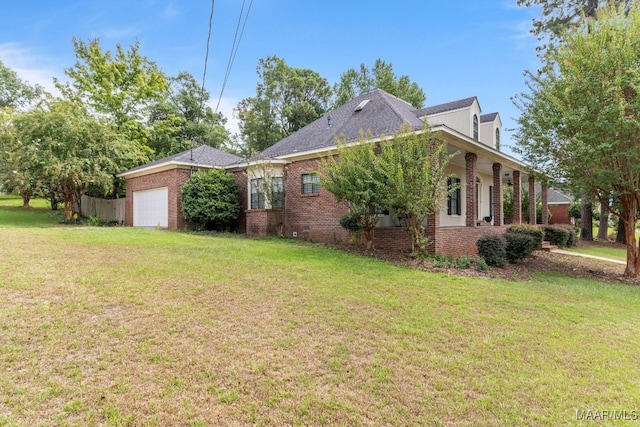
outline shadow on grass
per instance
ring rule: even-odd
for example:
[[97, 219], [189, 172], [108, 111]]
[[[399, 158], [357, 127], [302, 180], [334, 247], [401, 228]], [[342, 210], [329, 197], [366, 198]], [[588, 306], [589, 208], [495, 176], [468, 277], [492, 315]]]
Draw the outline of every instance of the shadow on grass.
[[42, 203], [34, 203], [35, 206], [26, 209], [22, 207], [22, 202], [20, 198], [13, 196], [0, 196], [0, 227], [32, 228], [35, 227], [52, 227], [59, 226], [62, 222], [65, 214], [61, 211], [54, 211], [48, 208]]

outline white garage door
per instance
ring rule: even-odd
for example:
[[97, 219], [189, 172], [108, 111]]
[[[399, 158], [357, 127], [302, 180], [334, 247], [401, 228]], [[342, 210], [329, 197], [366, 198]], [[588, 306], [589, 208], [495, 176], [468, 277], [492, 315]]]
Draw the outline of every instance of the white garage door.
[[168, 187], [163, 187], [149, 190], [133, 192], [133, 225], [144, 227], [158, 227], [168, 227]]

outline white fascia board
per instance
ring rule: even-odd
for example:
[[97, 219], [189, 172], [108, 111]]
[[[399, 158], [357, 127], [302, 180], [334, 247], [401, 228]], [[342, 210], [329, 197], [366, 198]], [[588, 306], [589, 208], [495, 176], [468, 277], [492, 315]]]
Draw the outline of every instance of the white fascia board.
[[234, 172], [242, 170], [246, 170], [255, 168], [266, 164], [277, 165], [281, 165], [283, 166], [289, 164], [290, 162], [283, 160], [279, 158], [270, 158], [268, 159], [253, 160], [242, 163], [238, 163], [226, 166], [224, 168], [229, 171]]
[[206, 164], [200, 164], [185, 162], [170, 161], [164, 163], [156, 164], [138, 169], [131, 170], [116, 174], [116, 177], [121, 178], [132, 178], [165, 171], [180, 168], [191, 168], [206, 169], [217, 168], [219, 167]]
[[511, 168], [520, 170], [522, 171], [531, 167], [514, 158], [499, 151], [494, 148], [484, 144], [469, 137], [445, 125], [438, 125], [431, 128], [433, 132], [439, 131], [445, 134], [449, 135], [454, 138], [446, 138], [445, 141], [449, 144], [469, 152], [470, 147], [475, 151], [482, 152], [488, 157], [493, 159]]

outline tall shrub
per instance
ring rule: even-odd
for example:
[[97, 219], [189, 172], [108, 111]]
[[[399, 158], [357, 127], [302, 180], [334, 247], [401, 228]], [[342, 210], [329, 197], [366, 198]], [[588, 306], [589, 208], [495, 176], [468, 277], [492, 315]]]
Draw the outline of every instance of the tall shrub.
[[185, 219], [194, 223], [200, 230], [229, 230], [234, 222], [238, 217], [240, 210], [239, 193], [240, 189], [232, 174], [222, 169], [210, 169], [212, 170], [198, 172], [192, 175], [182, 188], [181, 192], [182, 202], [182, 211]]

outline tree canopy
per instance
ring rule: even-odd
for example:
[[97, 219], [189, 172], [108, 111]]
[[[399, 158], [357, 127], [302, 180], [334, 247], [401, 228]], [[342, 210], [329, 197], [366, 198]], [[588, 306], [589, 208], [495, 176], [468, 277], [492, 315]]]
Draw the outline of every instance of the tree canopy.
[[249, 151], [262, 151], [272, 145], [322, 116], [327, 110], [332, 93], [328, 81], [313, 70], [289, 67], [284, 60], [276, 56], [272, 56], [260, 60], [257, 69], [259, 80], [256, 89], [256, 96], [242, 99], [235, 110], [239, 121], [240, 133]]
[[535, 35], [542, 44], [537, 49], [544, 55], [548, 48], [558, 44], [563, 39], [563, 35], [568, 31], [574, 30], [581, 26], [584, 18], [595, 18], [599, 9], [606, 5], [622, 6], [628, 11], [634, 0], [574, 0], [570, 1], [562, 0], [517, 0], [517, 5], [526, 7], [537, 6], [541, 8], [541, 17], [538, 19], [533, 19], [531, 32]]
[[369, 248], [373, 237], [373, 233], [380, 211], [388, 208], [401, 222], [411, 236], [412, 254], [417, 256], [424, 252], [428, 243], [424, 235], [424, 224], [428, 216], [437, 212], [441, 201], [450, 193], [458, 188], [446, 186], [446, 169], [453, 156], [447, 152], [446, 144], [426, 125], [421, 131], [417, 132], [410, 128], [403, 127], [397, 134], [375, 146], [369, 139], [363, 136], [355, 146], [340, 146], [338, 159], [329, 158], [322, 161], [323, 175], [323, 186], [335, 196], [337, 200], [347, 202], [364, 230], [369, 227], [367, 242]]
[[376, 146], [368, 141], [363, 135], [356, 145], [348, 145], [343, 141], [338, 143], [338, 157], [331, 156], [326, 158], [320, 163], [321, 185], [336, 197], [337, 202], [347, 201], [351, 215], [356, 219], [358, 226], [363, 230], [368, 249], [372, 248], [375, 228], [381, 213], [385, 206], [385, 179], [380, 169], [376, 167]]
[[154, 151], [153, 158], [161, 158], [184, 151], [190, 148], [191, 144], [200, 145], [206, 144], [215, 148], [220, 148], [226, 145], [230, 139], [229, 131], [224, 127], [226, 120], [220, 113], [216, 113], [206, 104], [210, 98], [209, 91], [203, 91], [191, 74], [186, 72], [181, 72], [175, 77], [168, 77], [169, 86], [162, 99], [150, 105], [148, 124], [152, 127], [148, 144]]
[[32, 86], [20, 79], [15, 72], [6, 66], [0, 60], [0, 108], [19, 108], [24, 107], [39, 96], [43, 89], [38, 86]]
[[65, 219], [70, 220], [73, 207], [87, 188], [91, 187], [104, 194], [110, 192], [113, 186], [113, 177], [123, 160], [135, 154], [130, 152], [126, 143], [114, 130], [114, 126], [103, 118], [97, 118], [88, 113], [80, 104], [67, 101], [55, 100], [45, 105], [23, 112], [15, 112], [10, 119], [4, 121], [5, 132], [0, 135], [2, 146], [1, 156], [7, 167], [3, 168], [6, 179], [11, 180], [21, 194], [42, 195], [54, 190], [61, 194], [65, 207]]
[[75, 102], [82, 102], [90, 113], [107, 118], [116, 125], [116, 131], [135, 147], [133, 149], [137, 151], [144, 150], [146, 154], [134, 164], [125, 165], [128, 167], [134, 167], [148, 160], [153, 151], [148, 146], [149, 130], [144, 124], [149, 107], [154, 103], [160, 101], [169, 87], [164, 75], [154, 62], [141, 55], [139, 41], [125, 50], [117, 43], [115, 53], [103, 50], [98, 39], [91, 40], [87, 43], [74, 37], [72, 40], [77, 61], [73, 67], [63, 70], [71, 81], [65, 83], [55, 80], [56, 85], [65, 99]]
[[620, 201], [620, 209], [612, 208], [612, 213], [623, 221], [627, 230], [627, 267], [624, 274], [638, 276], [640, 264], [634, 231], [639, 209], [640, 167], [640, 71], [640, 10], [633, 5], [627, 12], [613, 5], [600, 10], [594, 22], [583, 21], [581, 26], [564, 37], [563, 44], [549, 53], [548, 59], [539, 76], [530, 76], [529, 86], [532, 92], [520, 96], [518, 103], [522, 113], [518, 121], [519, 127], [515, 136], [518, 142], [518, 150], [526, 161], [553, 178], [570, 182], [576, 187], [585, 189], [598, 197], [614, 198]]
[[381, 89], [395, 96], [408, 102], [416, 108], [422, 108], [426, 97], [424, 91], [405, 74], [397, 78], [394, 72], [392, 64], [377, 58], [374, 65], [370, 70], [365, 64], [361, 64], [359, 70], [351, 68], [346, 71], [341, 75], [340, 82], [334, 85], [334, 92], [336, 97], [334, 107], [342, 105], [362, 93], [375, 88]]

